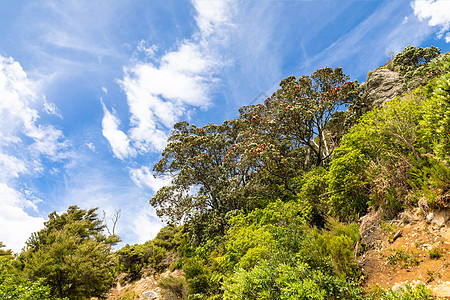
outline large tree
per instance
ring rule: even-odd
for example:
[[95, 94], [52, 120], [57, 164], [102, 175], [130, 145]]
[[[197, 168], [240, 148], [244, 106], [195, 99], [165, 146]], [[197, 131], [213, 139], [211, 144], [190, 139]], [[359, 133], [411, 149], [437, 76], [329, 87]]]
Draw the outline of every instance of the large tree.
[[71, 299], [78, 299], [94, 297], [101, 297], [110, 287], [114, 280], [114, 261], [111, 246], [120, 240], [116, 235], [106, 236], [104, 232], [105, 226], [96, 213], [96, 209], [84, 210], [76, 206], [70, 206], [66, 213], [59, 215], [55, 212], [49, 214], [49, 220], [44, 223], [45, 228], [33, 234], [28, 240], [25, 248], [18, 258], [24, 273], [29, 279], [34, 280], [45, 277], [45, 283], [50, 286], [55, 297], [67, 297]]
[[200, 127], [183, 122], [176, 124], [162, 154], [162, 158], [153, 168], [156, 176], [172, 176], [171, 184], [160, 189], [150, 201], [156, 209], [158, 215], [169, 221], [178, 222], [196, 219], [192, 224], [205, 224], [219, 234], [223, 229], [222, 225], [232, 211], [246, 211], [264, 205], [270, 196], [278, 196], [284, 193], [278, 191], [289, 191], [288, 197], [295, 195], [297, 191], [291, 185], [291, 179], [316, 165], [322, 165], [331, 153], [325, 132], [334, 113], [340, 108], [351, 103], [358, 98], [359, 86], [358, 82], [348, 82], [348, 76], [342, 73], [341, 69], [326, 68], [318, 70], [310, 76], [302, 76], [298, 80], [293, 77], [288, 77], [280, 83], [281, 88], [263, 104], [244, 107], [240, 111], [240, 118], [219, 125], [211, 124]]
[[[306, 147], [313, 155], [316, 166], [320, 166], [331, 154], [333, 149], [329, 144], [329, 137], [327, 137], [327, 128], [336, 112], [359, 100], [360, 89], [357, 81], [349, 82], [349, 76], [343, 73], [341, 68], [326, 68], [317, 70], [309, 76], [300, 76], [297, 80], [293, 75], [281, 81], [279, 90], [266, 100], [263, 107], [255, 111], [254, 118], [260, 119], [263, 111], [264, 116], [263, 121], [269, 125], [271, 135], [276, 135], [278, 141], [284, 144], [289, 143], [289, 147], [293, 148]], [[259, 123], [254, 128], [256, 132], [264, 128], [263, 136], [268, 136], [267, 129]]]
[[227, 212], [248, 207], [252, 207], [252, 203], [245, 200], [248, 186], [253, 170], [251, 165], [239, 163], [240, 151], [236, 149], [239, 136], [242, 131], [241, 124], [238, 120], [227, 121], [220, 125], [210, 124], [200, 127], [183, 122], [175, 124], [169, 143], [163, 152], [163, 157], [153, 168], [157, 176], [166, 175], [172, 176], [171, 185], [161, 188], [149, 202], [156, 208], [158, 215], [171, 222], [181, 222], [201, 216], [208, 216], [209, 227], [220, 232], [222, 228], [223, 218]]

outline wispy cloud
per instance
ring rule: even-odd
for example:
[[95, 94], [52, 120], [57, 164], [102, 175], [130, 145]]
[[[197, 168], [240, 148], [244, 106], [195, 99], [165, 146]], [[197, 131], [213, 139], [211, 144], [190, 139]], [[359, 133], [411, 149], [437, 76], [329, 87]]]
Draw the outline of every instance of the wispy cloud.
[[440, 40], [445, 34], [445, 39], [447, 43], [450, 43], [450, 32], [448, 32], [450, 29], [450, 1], [446, 0], [414, 0], [411, 4], [414, 10], [414, 14], [422, 21], [424, 20], [428, 20], [428, 26], [436, 26], [440, 28], [437, 36]]
[[[46, 170], [41, 161], [43, 157], [51, 161], [59, 161], [68, 157], [68, 151], [69, 144], [61, 131], [50, 125], [40, 124], [37, 107], [42, 106], [45, 111], [46, 103], [45, 98], [37, 94], [35, 83], [29, 79], [19, 63], [10, 58], [0, 56], [0, 167], [2, 171], [0, 177], [0, 196], [1, 200], [0, 219], [0, 239], [9, 247], [16, 251], [20, 250], [24, 242], [31, 232], [39, 229], [42, 225], [42, 218], [32, 216], [25, 211], [30, 208], [37, 210], [35, 204], [38, 199], [30, 189], [21, 189], [16, 180], [26, 175], [37, 176]], [[53, 107], [55, 112], [57, 107]]]
[[[111, 112], [107, 109], [105, 105], [102, 100], [102, 104], [104, 115], [102, 122], [102, 132], [103, 136], [107, 139], [111, 146], [114, 154], [117, 158], [122, 159], [126, 158], [130, 156], [134, 156], [136, 153], [135, 149], [130, 148], [130, 142], [128, 138], [124, 132], [118, 129], [120, 124], [120, 120]], [[92, 149], [91, 147], [88, 148]]]
[[172, 180], [170, 176], [160, 177], [154, 177], [149, 167], [144, 166], [136, 169], [130, 169], [130, 175], [132, 180], [140, 187], [145, 186], [149, 188], [154, 192], [157, 192], [161, 188], [170, 184]]
[[61, 119], [63, 119], [61, 113], [55, 104], [51, 102], [49, 102], [44, 98], [44, 105], [43, 109], [47, 114], [56, 116], [57, 117]]
[[[155, 62], [139, 61], [123, 70], [125, 74], [120, 84], [127, 97], [127, 101], [131, 116], [129, 122], [130, 128], [127, 133], [130, 144], [137, 152], [142, 153], [153, 151], [157, 152], [162, 150], [166, 143], [168, 133], [172, 126], [184, 116], [189, 116], [193, 108], [206, 109], [212, 105], [210, 95], [219, 79], [215, 76], [217, 69], [224, 65], [223, 61], [214, 49], [216, 42], [222, 42], [232, 24], [233, 1], [194, 1], [193, 4], [196, 11], [195, 17], [198, 29], [190, 38], [182, 41], [176, 46], [176, 50], [165, 53], [162, 57], [155, 59], [156, 47], [141, 41], [138, 45], [138, 49], [152, 58]], [[110, 144], [114, 153], [121, 153], [117, 157], [124, 159], [133, 154], [121, 148], [125, 143]]]
[[[349, 32], [340, 38], [320, 53], [315, 55], [308, 64], [316, 68], [324, 66], [339, 66], [346, 65], [352, 68], [351, 72], [353, 76], [360, 76], [365, 74], [369, 70], [379, 65], [380, 60], [385, 60], [389, 51], [399, 52], [409, 44], [419, 44], [429, 36], [430, 32], [429, 28], [420, 23], [413, 15], [410, 7], [406, 6], [401, 1], [393, 1], [381, 5], [367, 18]], [[404, 13], [406, 18], [395, 18], [400, 12]], [[314, 70], [308, 70], [309, 73]]]

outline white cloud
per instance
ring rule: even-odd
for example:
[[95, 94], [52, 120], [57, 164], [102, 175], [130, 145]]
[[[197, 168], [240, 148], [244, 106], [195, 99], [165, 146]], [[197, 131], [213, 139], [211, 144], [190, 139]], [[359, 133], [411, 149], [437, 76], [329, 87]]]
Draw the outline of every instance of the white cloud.
[[38, 214], [36, 203], [40, 201], [29, 188], [24, 187], [21, 183], [22, 176], [35, 176], [41, 174], [45, 169], [41, 162], [42, 155], [51, 161], [58, 161], [67, 157], [67, 151], [68, 143], [61, 131], [50, 125], [39, 124], [39, 116], [37, 107], [41, 106], [50, 113], [57, 113], [57, 108], [48, 102], [36, 92], [37, 88], [36, 84], [29, 79], [19, 63], [10, 58], [0, 56], [0, 167], [1, 171], [0, 180], [0, 238], [5, 245], [15, 251], [19, 251], [27, 238], [34, 231], [39, 230], [42, 226], [43, 219], [29, 215], [25, 210], [32, 209]]
[[134, 215], [133, 222], [130, 228], [135, 235], [137, 239], [137, 243], [144, 243], [155, 238], [157, 234], [164, 225], [164, 224], [159, 221], [156, 216], [154, 209], [151, 206], [147, 205], [140, 209], [137, 213], [135, 211]]
[[85, 144], [91, 151], [95, 152], [96, 150], [95, 145], [91, 142]]
[[28, 172], [27, 171], [27, 169], [24, 163], [24, 162], [13, 156], [3, 153], [0, 152], [0, 168], [2, 171], [0, 175], [0, 180], [5, 181], [10, 179], [11, 178], [15, 178], [19, 177], [19, 174]]
[[56, 116], [61, 119], [62, 119], [62, 116], [59, 110], [54, 103], [49, 102], [44, 98], [44, 110], [47, 114]]
[[[143, 40], [137, 45], [138, 51], [144, 52], [148, 58], [152, 58], [157, 64], [144, 61], [137, 61], [134, 65], [124, 68], [124, 77], [119, 82], [122, 89], [126, 94], [130, 113], [130, 128], [127, 133], [114, 131], [117, 135], [116, 139], [108, 139], [114, 153], [118, 153], [117, 157], [123, 159], [128, 156], [130, 147], [141, 153], [152, 151], [159, 152], [165, 147], [169, 131], [175, 123], [183, 117], [188, 117], [194, 108], [206, 109], [211, 106], [210, 95], [218, 81], [214, 72], [225, 63], [214, 49], [216, 42], [221, 42], [232, 25], [233, 1], [193, 1], [196, 12], [195, 18], [199, 30], [188, 39], [181, 42], [174, 51], [166, 53], [156, 61], [155, 56], [158, 47], [149, 45]], [[110, 143], [114, 140], [119, 140], [122, 142]], [[110, 113], [107, 118], [111, 119]]]
[[202, 38], [209, 38], [213, 35], [219, 35], [219, 37], [223, 37], [223, 33], [227, 31], [228, 27], [233, 26], [232, 17], [234, 15], [235, 5], [236, 2], [231, 0], [225, 1], [217, 1], [193, 0], [193, 4], [197, 12], [196, 19], [197, 24], [201, 32]]
[[120, 159], [124, 159], [135, 155], [135, 151], [129, 146], [130, 143], [128, 138], [124, 132], [118, 129], [118, 127], [120, 124], [120, 120], [107, 109], [103, 102], [102, 103], [104, 115], [102, 122], [102, 132], [103, 136], [107, 139], [111, 146], [113, 150], [114, 155]]
[[43, 226], [44, 219], [30, 216], [24, 211], [24, 208], [28, 208], [33, 206], [33, 203], [25, 199], [22, 194], [10, 187], [5, 183], [0, 183], [0, 233], [1, 241], [5, 244], [7, 248], [11, 249], [15, 252], [19, 252], [24, 245], [24, 243], [33, 231], [34, 232], [40, 230]]
[[[450, 1], [446, 0], [415, 0], [410, 4], [414, 10], [414, 14], [422, 21], [424, 20], [428, 20], [428, 26], [437, 26], [441, 28], [438, 34], [438, 38], [442, 38], [446, 32], [450, 30]], [[448, 32], [445, 37], [446, 43], [450, 42], [450, 38]]]
[[131, 178], [137, 185], [141, 187], [143, 185], [148, 187], [154, 192], [156, 192], [161, 188], [170, 184], [171, 182], [171, 177], [169, 176], [161, 177], [154, 177], [149, 167], [144, 166], [138, 169], [130, 169], [130, 172]]

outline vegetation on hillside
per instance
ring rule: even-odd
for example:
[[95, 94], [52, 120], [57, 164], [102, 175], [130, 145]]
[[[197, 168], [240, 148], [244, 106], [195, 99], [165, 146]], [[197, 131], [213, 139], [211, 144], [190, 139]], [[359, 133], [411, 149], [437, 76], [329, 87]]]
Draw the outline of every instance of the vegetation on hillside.
[[450, 55], [441, 55], [438, 48], [417, 48], [410, 46], [393, 59], [393, 66], [402, 76], [407, 93], [369, 111], [370, 104], [362, 103], [361, 96], [365, 91], [339, 69], [323, 68], [308, 76], [289, 77], [281, 81], [280, 88], [262, 104], [243, 107], [237, 119], [200, 127], [184, 122], [176, 123], [160, 161], [153, 167], [157, 175], [170, 175], [173, 179], [171, 185], [161, 188], [150, 201], [160, 217], [169, 223], [155, 239], [141, 245], [128, 245], [112, 254], [111, 247], [119, 237], [104, 235], [104, 225], [93, 210], [83, 210], [73, 206], [64, 214], [51, 213], [44, 229], [32, 235], [21, 253], [15, 259], [9, 251], [0, 250], [0, 293], [20, 293], [27, 286], [36, 287], [29, 292], [41, 299], [102, 297], [119, 274], [121, 282], [132, 281], [147, 273], [158, 273], [168, 269], [183, 269], [184, 278], [168, 277], [159, 283], [166, 299], [431, 299], [429, 291], [422, 285], [387, 290], [367, 291], [362, 288], [364, 278], [355, 257], [365, 249], [356, 222], [371, 209], [381, 211], [384, 219], [394, 218], [400, 211], [424, 203], [431, 207], [448, 207], [450, 193]]
[[[450, 192], [449, 145], [450, 92], [449, 87], [449, 56], [439, 56], [440, 51], [434, 47], [423, 49], [409, 46], [395, 57], [394, 64], [408, 86], [408, 93], [368, 112], [360, 100], [361, 90], [356, 82], [350, 82], [340, 69], [320, 69], [310, 76], [288, 77], [280, 83], [281, 88], [262, 104], [240, 108], [240, 118], [218, 125], [209, 124], [202, 128], [184, 122], [177, 124], [162, 159], [153, 169], [160, 174], [171, 174], [174, 178], [173, 185], [163, 188], [150, 202], [158, 208], [159, 214], [174, 222], [184, 221], [183, 231], [188, 234], [188, 249], [181, 252], [181, 263], [186, 276], [190, 299], [352, 299], [376, 297], [405, 299], [416, 293], [426, 295], [426, 290], [408, 287], [402, 292], [387, 291], [377, 295], [369, 295], [359, 287], [363, 278], [355, 260], [355, 253], [362, 250], [358, 230], [354, 223], [370, 209], [383, 210], [383, 218], [392, 218], [405, 208], [417, 206], [420, 199], [426, 199], [429, 206], [447, 205], [439, 200]], [[339, 105], [350, 105], [345, 113], [336, 111]]]

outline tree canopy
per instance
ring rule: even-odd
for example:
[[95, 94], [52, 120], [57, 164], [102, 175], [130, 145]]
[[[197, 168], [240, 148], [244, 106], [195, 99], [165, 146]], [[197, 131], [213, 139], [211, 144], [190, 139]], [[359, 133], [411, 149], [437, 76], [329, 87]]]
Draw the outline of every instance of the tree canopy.
[[177, 123], [162, 154], [162, 158], [153, 168], [157, 176], [172, 176], [171, 184], [160, 189], [150, 201], [157, 211], [158, 215], [172, 222], [179, 222], [195, 219], [197, 225], [203, 222], [214, 232], [223, 232], [223, 224], [233, 211], [246, 211], [263, 206], [269, 197], [283, 196], [277, 192], [277, 186], [284, 186], [291, 197], [297, 193], [291, 185], [291, 179], [316, 166], [322, 165], [330, 156], [335, 145], [330, 145], [330, 137], [326, 134], [327, 127], [334, 114], [340, 109], [359, 100], [359, 85], [357, 81], [349, 82], [349, 76], [343, 73], [341, 68], [324, 68], [316, 71], [310, 76], [302, 76], [297, 79], [291, 76], [281, 81], [279, 90], [262, 104], [243, 107], [240, 111], [240, 118], [218, 125], [210, 124], [200, 127], [184, 122]]
[[27, 241], [25, 250], [19, 255], [18, 262], [22, 265], [25, 276], [31, 280], [37, 280], [41, 278], [45, 278], [44, 282], [50, 286], [52, 295], [56, 297], [67, 297], [71, 299], [79, 299], [85, 297], [101, 297], [110, 287], [114, 280], [114, 262], [110, 247], [120, 239], [116, 236], [106, 236], [103, 231], [105, 227], [95, 211], [98, 209], [83, 210], [76, 206], [70, 206], [66, 213], [59, 215], [55, 212], [49, 214], [49, 220], [44, 223], [45, 228], [33, 234]]

